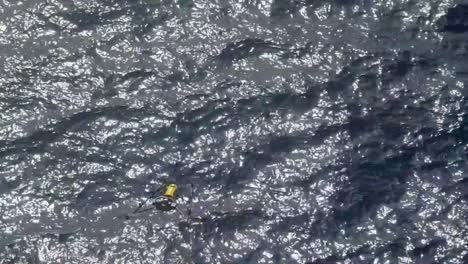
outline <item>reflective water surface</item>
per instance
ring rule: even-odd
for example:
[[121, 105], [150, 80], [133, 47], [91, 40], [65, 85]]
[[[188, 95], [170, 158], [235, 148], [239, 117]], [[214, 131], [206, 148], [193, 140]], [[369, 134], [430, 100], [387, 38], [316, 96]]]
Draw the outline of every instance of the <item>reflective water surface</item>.
[[[22, 1], [0, 0], [0, 263], [385, 263], [468, 263], [468, 182], [466, 161], [468, 152], [468, 2], [452, 0], [410, 1], [406, 0], [66, 0]], [[153, 210], [132, 214], [139, 205], [148, 204], [168, 182], [179, 185], [179, 211], [162, 212]]]

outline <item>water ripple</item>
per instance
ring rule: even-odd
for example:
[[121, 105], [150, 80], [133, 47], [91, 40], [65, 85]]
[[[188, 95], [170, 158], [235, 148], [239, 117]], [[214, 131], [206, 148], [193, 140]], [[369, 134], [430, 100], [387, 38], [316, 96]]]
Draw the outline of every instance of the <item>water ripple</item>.
[[[51, 0], [45, 1], [4, 1], [0, 3], [0, 258], [0, 263], [451, 263], [468, 262], [468, 244], [466, 227], [468, 188], [465, 165], [468, 124], [466, 89], [468, 82], [466, 32], [468, 28], [466, 4], [454, 0], [430, 1], [356, 1], [250, 0], [243, 1], [165, 0], [88, 1], [76, 0]], [[179, 185], [178, 209], [183, 212], [150, 210], [134, 214], [138, 207], [149, 203], [169, 181]]]

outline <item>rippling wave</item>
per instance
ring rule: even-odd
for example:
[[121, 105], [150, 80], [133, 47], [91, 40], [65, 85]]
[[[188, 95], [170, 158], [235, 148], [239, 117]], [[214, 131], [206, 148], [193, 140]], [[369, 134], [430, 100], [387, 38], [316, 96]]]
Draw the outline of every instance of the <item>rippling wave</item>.
[[[412, 1], [351, 0], [222, 0], [84, 0], [0, 1], [0, 225], [0, 263], [370, 263], [468, 263], [468, 182], [467, 173], [468, 115], [468, 2], [452, 0]], [[178, 211], [149, 210], [136, 214], [135, 209], [151, 201], [168, 182], [179, 185]]]

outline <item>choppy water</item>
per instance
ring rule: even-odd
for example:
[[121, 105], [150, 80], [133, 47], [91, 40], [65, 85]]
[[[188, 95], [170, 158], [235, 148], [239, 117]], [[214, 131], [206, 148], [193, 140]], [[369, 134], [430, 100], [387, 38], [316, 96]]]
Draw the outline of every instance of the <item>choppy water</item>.
[[[415, 1], [339, 0], [171, 0], [33, 0], [19, 1], [1, 0], [0, 13], [0, 263], [354, 263], [468, 263], [468, 167], [466, 163], [468, 151], [468, 2], [449, 0]], [[179, 206], [184, 212], [191, 208], [190, 219], [175, 212], [148, 211], [134, 215], [130, 213], [170, 181], [180, 186]]]

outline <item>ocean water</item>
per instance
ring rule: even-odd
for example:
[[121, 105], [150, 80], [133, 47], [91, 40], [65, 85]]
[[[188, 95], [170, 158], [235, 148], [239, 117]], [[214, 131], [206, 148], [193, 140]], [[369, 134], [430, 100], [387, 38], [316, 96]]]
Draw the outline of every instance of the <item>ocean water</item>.
[[[283, 263], [287, 264], [376, 263], [468, 263], [468, 164], [468, 2], [450, 0], [68, 0], [0, 0], [0, 264], [15, 263]], [[153, 200], [169, 182], [178, 184], [178, 210], [163, 212], [150, 207]]]

